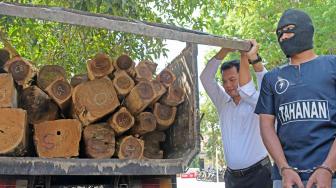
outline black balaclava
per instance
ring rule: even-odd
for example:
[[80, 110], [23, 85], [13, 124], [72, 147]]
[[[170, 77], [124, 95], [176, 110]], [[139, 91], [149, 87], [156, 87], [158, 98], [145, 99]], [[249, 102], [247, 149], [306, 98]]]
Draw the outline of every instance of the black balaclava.
[[[290, 57], [301, 52], [308, 50], [313, 48], [313, 43], [314, 27], [311, 19], [308, 14], [302, 11], [293, 9], [289, 9], [284, 12], [279, 21], [276, 32], [278, 39], [280, 45], [282, 50], [287, 57]], [[294, 36], [291, 38], [280, 42], [280, 37], [285, 33], [294, 33]], [[295, 28], [284, 31], [279, 30], [288, 25], [295, 25]]]

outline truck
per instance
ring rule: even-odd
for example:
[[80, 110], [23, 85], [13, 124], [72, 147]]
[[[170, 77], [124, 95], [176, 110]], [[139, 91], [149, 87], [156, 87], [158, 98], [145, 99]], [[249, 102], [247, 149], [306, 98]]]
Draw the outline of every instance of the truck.
[[0, 187], [44, 187], [48, 188], [53, 187], [109, 187], [132, 188], [140, 187], [145, 188], [157, 188], [164, 187], [171, 188], [176, 187], [176, 174], [184, 172], [188, 169], [188, 165], [198, 153], [200, 149], [200, 126], [198, 81], [197, 64], [198, 44], [218, 46], [223, 46], [240, 50], [247, 50], [251, 47], [249, 42], [242, 40], [219, 36], [216, 36], [201, 32], [168, 25], [125, 19], [108, 15], [96, 14], [63, 8], [31, 6], [20, 4], [15, 4], [0, 2], [0, 15], [15, 16], [26, 18], [39, 19], [65, 23], [106, 29], [148, 36], [181, 41], [186, 42], [186, 46], [181, 52], [166, 68], [172, 71], [176, 76], [176, 82], [184, 88], [186, 94], [185, 101], [177, 109], [177, 116], [173, 126], [166, 130], [167, 139], [163, 145], [165, 155], [164, 159], [121, 160], [112, 158], [108, 159], [64, 158], [13, 157], [5, 156], [0, 156]]

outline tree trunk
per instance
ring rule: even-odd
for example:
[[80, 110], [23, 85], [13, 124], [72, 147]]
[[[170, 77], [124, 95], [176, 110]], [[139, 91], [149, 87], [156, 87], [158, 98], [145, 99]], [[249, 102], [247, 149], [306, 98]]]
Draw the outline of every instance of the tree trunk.
[[156, 119], [154, 115], [150, 112], [142, 112], [136, 117], [136, 121], [134, 126], [132, 127], [131, 132], [132, 135], [142, 135], [155, 130], [156, 128]]
[[168, 88], [170, 86], [171, 86], [176, 79], [176, 77], [174, 73], [167, 69], [163, 69], [157, 77], [157, 80], [161, 82], [164, 86]]
[[80, 84], [88, 81], [88, 77], [87, 74], [82, 74], [78, 75], [75, 75], [75, 76], [71, 78], [70, 84], [73, 88]]
[[37, 79], [37, 83], [38, 87], [44, 90], [52, 83], [57, 80], [67, 80], [66, 72], [64, 68], [60, 66], [56, 65], [44, 65], [38, 73]]
[[63, 120], [48, 121], [37, 124], [34, 125], [34, 140], [37, 153], [39, 157], [51, 158], [60, 157], [68, 158], [80, 155], [79, 154], [79, 144], [81, 137], [81, 124], [78, 120], [70, 119], [61, 119]]
[[0, 146], [0, 155], [13, 156], [23, 156], [26, 152], [28, 141], [28, 134], [27, 115], [26, 111], [21, 109], [7, 108], [0, 108], [0, 141], [1, 139]]
[[74, 106], [74, 111], [81, 122], [85, 125], [87, 125], [97, 120], [114, 111], [120, 104], [115, 90], [111, 81], [107, 78], [100, 79], [96, 79], [79, 85], [73, 89], [72, 101]]
[[132, 136], [127, 136], [118, 140], [117, 145], [117, 155], [119, 159], [139, 159], [143, 158], [144, 145], [144, 141], [140, 139], [138, 139]]
[[130, 76], [134, 78], [135, 76], [135, 64], [134, 62], [128, 55], [124, 54], [122, 55], [120, 55], [115, 62], [112, 62], [115, 64], [113, 64], [117, 71], [118, 70], [123, 70], [127, 72]]
[[144, 157], [150, 159], [163, 159], [163, 150], [160, 149], [160, 143], [165, 141], [166, 137], [166, 136], [164, 132], [156, 131], [153, 132], [148, 133], [144, 135], [143, 135], [142, 139], [144, 140]]
[[153, 88], [152, 84], [148, 81], [141, 81], [131, 90], [130, 94], [126, 97], [125, 104], [132, 114], [137, 114], [141, 112], [154, 100], [155, 96], [154, 88]]
[[124, 71], [116, 71], [114, 74], [113, 84], [118, 94], [118, 95], [123, 97], [125, 96], [134, 88], [135, 84], [132, 78]]
[[84, 129], [83, 133], [83, 137], [85, 145], [85, 152], [88, 157], [93, 158], [99, 159], [110, 158], [112, 157], [115, 151], [115, 135], [113, 130], [110, 126], [105, 123], [100, 123], [102, 124], [93, 124], [89, 125]]
[[173, 85], [168, 88], [168, 92], [164, 95], [161, 101], [164, 104], [171, 106], [178, 106], [180, 104], [184, 101], [185, 92], [184, 92], [183, 88], [182, 88], [178, 86]]
[[151, 82], [153, 86], [155, 93], [155, 97], [151, 104], [152, 105], [153, 105], [160, 99], [162, 95], [166, 93], [167, 89], [163, 86], [163, 84], [157, 80], [152, 80]]
[[113, 114], [113, 115], [108, 121], [108, 123], [113, 129], [117, 135], [120, 135], [128, 130], [133, 126], [135, 121], [134, 118], [130, 112], [124, 107], [123, 106], [120, 110]]
[[12, 74], [13, 78], [16, 83], [24, 88], [25, 88], [29, 87], [30, 83], [32, 80], [36, 73], [36, 71], [34, 67], [29, 62], [25, 60], [20, 57], [15, 57], [9, 60], [8, 60], [4, 66], [4, 70], [7, 72]]
[[114, 69], [111, 58], [106, 54], [102, 53], [98, 53], [100, 54], [96, 54], [95, 57], [87, 62], [87, 66], [88, 78], [91, 80], [102, 78], [112, 73]]
[[20, 99], [19, 106], [24, 109], [27, 110], [28, 117], [28, 121], [30, 124], [34, 124], [39, 123], [44, 121], [48, 121], [57, 119], [58, 115], [58, 108], [56, 104], [49, 98], [49, 96], [36, 86], [31, 86], [25, 89], [24, 89], [21, 95]]
[[0, 73], [5, 73], [4, 68], [5, 63], [10, 59], [10, 52], [6, 49], [0, 49]]
[[0, 108], [16, 108], [17, 106], [17, 93], [12, 76], [11, 74], [3, 73], [1, 74], [0, 75]]
[[62, 79], [58, 80], [56, 80], [49, 85], [46, 89], [47, 94], [49, 95], [60, 108], [63, 111], [61, 112], [65, 112], [71, 103], [72, 89], [71, 85], [66, 81], [65, 81]]
[[156, 118], [158, 124], [157, 127], [158, 130], [165, 130], [169, 128], [173, 123], [175, 119], [177, 108], [158, 103], [157, 102], [154, 106], [154, 112], [153, 112]]
[[[153, 79], [153, 75], [155, 72], [156, 68], [157, 67], [152, 64], [155, 64], [149, 61], [142, 61], [138, 63], [138, 64], [135, 68], [136, 75], [135, 79], [137, 82], [142, 81], [150, 81]], [[153, 71], [154, 68], [154, 72]]]

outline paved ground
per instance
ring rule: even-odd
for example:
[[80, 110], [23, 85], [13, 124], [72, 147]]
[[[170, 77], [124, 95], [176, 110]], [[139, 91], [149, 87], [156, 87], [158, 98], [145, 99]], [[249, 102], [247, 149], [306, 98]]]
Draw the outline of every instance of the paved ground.
[[217, 182], [208, 182], [198, 181], [194, 178], [177, 178], [177, 188], [225, 188], [225, 183], [223, 182], [215, 183]]

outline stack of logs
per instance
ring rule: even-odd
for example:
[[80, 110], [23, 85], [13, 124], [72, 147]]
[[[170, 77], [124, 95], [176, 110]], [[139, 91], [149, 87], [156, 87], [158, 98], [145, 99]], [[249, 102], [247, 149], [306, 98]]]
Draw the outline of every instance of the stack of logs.
[[25, 156], [27, 151], [29, 140], [28, 132], [32, 130], [36, 153], [40, 157], [52, 158], [57, 156], [66, 158], [79, 156], [79, 148], [83, 148], [86, 157], [98, 159], [116, 157], [123, 159], [139, 159], [143, 158], [156, 159], [162, 159], [164, 155], [160, 145], [164, 141], [166, 136], [164, 130], [168, 129], [174, 122], [178, 105], [184, 101], [185, 91], [175, 83], [176, 76], [169, 70], [165, 69], [155, 76], [157, 64], [147, 60], [141, 61], [136, 65], [129, 56], [124, 54], [113, 60], [107, 54], [101, 53], [87, 61], [87, 74], [77, 75], [73, 77], [68, 81], [66, 72], [63, 67], [55, 65], [45, 65], [38, 71], [31, 62], [19, 56], [11, 57], [10, 51], [0, 48], [0, 155], [11, 156]]

